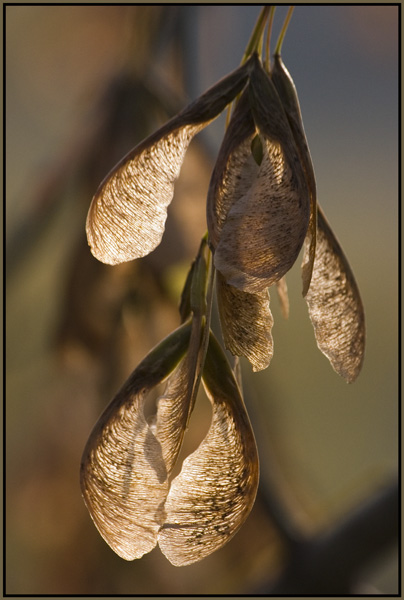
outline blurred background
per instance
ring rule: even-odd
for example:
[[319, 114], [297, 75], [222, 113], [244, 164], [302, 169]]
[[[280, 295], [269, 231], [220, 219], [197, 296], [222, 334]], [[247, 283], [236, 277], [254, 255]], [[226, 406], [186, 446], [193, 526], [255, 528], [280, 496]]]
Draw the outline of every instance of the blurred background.
[[[210, 174], [223, 133], [224, 121], [221, 117], [191, 143], [177, 186], [161, 246], [145, 259], [111, 268], [94, 260], [86, 243], [84, 224], [91, 198], [103, 177], [124, 154], [187, 103], [239, 65], [260, 8], [256, 6], [6, 6], [6, 54], [6, 460], [6, 591], [10, 594], [250, 594], [278, 577], [285, 555], [283, 541], [267, 503], [261, 494], [247, 522], [226, 547], [197, 564], [180, 568], [172, 567], [157, 548], [140, 560], [128, 564], [113, 553], [98, 534], [81, 499], [79, 484], [80, 457], [89, 433], [100, 412], [143, 356], [179, 323], [177, 306], [183, 281], [206, 228], [205, 203]], [[243, 362], [245, 398], [259, 446], [262, 488], [275, 490], [292, 525], [308, 535], [332, 524], [398, 474], [398, 6], [302, 6], [296, 6], [283, 47], [283, 59], [296, 84], [316, 174], [319, 200], [354, 270], [366, 310], [367, 346], [363, 371], [352, 386], [338, 377], [317, 347], [301, 290], [300, 259], [288, 276], [290, 317], [283, 319], [275, 292], [271, 293], [275, 353], [270, 367], [257, 375]], [[383, 594], [398, 593], [397, 551], [392, 549], [378, 557], [361, 576], [362, 590]], [[189, 449], [195, 448], [209, 426], [210, 407], [202, 397], [191, 422]], [[287, 7], [277, 7], [272, 41], [274, 45]]]

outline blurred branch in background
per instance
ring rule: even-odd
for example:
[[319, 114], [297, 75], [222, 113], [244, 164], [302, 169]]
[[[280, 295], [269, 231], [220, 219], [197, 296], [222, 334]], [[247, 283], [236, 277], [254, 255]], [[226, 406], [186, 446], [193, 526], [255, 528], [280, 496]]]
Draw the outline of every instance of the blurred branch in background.
[[[357, 594], [363, 569], [396, 543], [398, 528], [397, 484], [389, 485], [338, 522], [321, 530], [296, 498], [287, 498], [288, 493], [274, 469], [274, 478], [263, 477], [257, 502], [246, 524], [224, 550], [191, 567], [176, 570], [156, 551], [136, 563], [126, 563], [113, 555], [95, 531], [79, 494], [78, 469], [83, 446], [96, 417], [126, 376], [151, 347], [178, 324], [178, 298], [190, 260], [194, 257], [205, 227], [206, 192], [214, 158], [202, 139], [196, 139], [189, 148], [176, 190], [163, 242], [156, 251], [142, 260], [110, 268], [91, 256], [83, 228], [91, 197], [103, 177], [127, 151], [188, 102], [185, 82], [189, 72], [185, 43], [190, 31], [185, 31], [190, 13], [178, 6], [103, 7], [103, 27], [118, 27], [123, 58], [105, 77], [92, 104], [94, 109], [82, 130], [34, 187], [27, 190], [26, 209], [8, 230], [6, 262], [7, 274], [7, 525], [6, 592], [16, 594], [144, 594], [253, 593], [277, 595], [294, 594]], [[210, 418], [209, 407], [198, 401], [200, 426], [189, 434], [199, 441]], [[88, 52], [94, 52], [103, 34], [89, 27]], [[74, 7], [90, 23], [97, 8]], [[263, 455], [268, 446], [260, 445], [261, 463], [270, 469], [271, 457]], [[42, 8], [43, 30], [49, 32], [44, 17], [49, 9]], [[234, 58], [235, 67], [241, 55]]]
[[[361, 577], [366, 568], [388, 549], [396, 547], [398, 543], [399, 521], [399, 487], [396, 481], [375, 493], [333, 526], [322, 532], [318, 532], [310, 537], [297, 536], [295, 530], [290, 536], [290, 527], [287, 516], [282, 515], [281, 527], [287, 534], [287, 560], [283, 573], [275, 583], [271, 582], [255, 591], [275, 596], [296, 595], [327, 595], [378, 594], [377, 590], [368, 588], [361, 583]], [[267, 503], [270, 514], [273, 516], [280, 513], [274, 508], [274, 499], [271, 493], [267, 493]]]

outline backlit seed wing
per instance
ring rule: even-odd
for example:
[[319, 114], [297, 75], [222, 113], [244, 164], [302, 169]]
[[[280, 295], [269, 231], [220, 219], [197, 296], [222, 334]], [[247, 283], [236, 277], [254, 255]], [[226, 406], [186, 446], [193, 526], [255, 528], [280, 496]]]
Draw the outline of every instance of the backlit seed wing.
[[139, 558], [152, 549], [157, 544], [157, 533], [164, 520], [163, 506], [168, 490], [167, 471], [160, 444], [146, 422], [143, 412], [143, 406], [146, 394], [172, 371], [185, 352], [189, 341], [190, 327], [189, 323], [175, 331], [152, 351], [134, 371], [99, 419], [92, 432], [83, 453], [80, 477], [81, 488], [86, 505], [95, 524], [104, 539], [118, 555], [127, 560]]
[[308, 246], [309, 250], [308, 259], [302, 268], [302, 280], [303, 284], [302, 295], [305, 297], [310, 286], [314, 264], [316, 248], [317, 228], [317, 200], [315, 204], [311, 202], [311, 208], [309, 224], [307, 235]]
[[[350, 383], [356, 379], [362, 367], [365, 345], [365, 323], [363, 306], [355, 279], [349, 264], [322, 211], [318, 205], [318, 221], [316, 253], [311, 283], [306, 296], [310, 318], [312, 322], [318, 347], [327, 357], [335, 371]], [[304, 262], [309, 261], [309, 249], [306, 243]]]
[[216, 248], [219, 242], [222, 229], [230, 209], [234, 204], [248, 192], [258, 172], [258, 165], [251, 152], [251, 144], [256, 134], [255, 127], [249, 105], [248, 93], [244, 92], [237, 105], [226, 131], [211, 178], [207, 199], [207, 222], [210, 242]]
[[225, 544], [237, 531], [246, 519], [254, 503], [258, 485], [259, 471], [257, 449], [249, 420], [235, 379], [219, 345], [211, 335], [204, 371], [204, 386], [212, 403], [213, 413], [211, 426], [206, 438], [195, 452], [185, 459], [180, 474], [173, 480], [165, 506], [166, 518], [158, 537], [160, 548], [171, 563], [177, 566], [187, 565], [202, 559]]
[[151, 429], [161, 445], [162, 453], [167, 470], [168, 477], [169, 476], [176, 462], [187, 426], [190, 414], [190, 405], [192, 393], [193, 379], [191, 381], [189, 377], [189, 361], [186, 356], [179, 366], [169, 378], [164, 393], [159, 397], [157, 405], [157, 413], [151, 425]]
[[160, 242], [164, 232], [168, 206], [173, 198], [174, 182], [178, 176], [186, 150], [193, 136], [203, 128], [204, 124], [198, 125], [182, 125], [161, 135], [159, 139], [148, 140], [147, 145], [141, 144], [108, 178], [97, 192], [91, 204], [87, 219], [87, 237], [93, 255], [102, 262], [113, 265], [132, 260], [149, 254]]
[[158, 400], [156, 417], [153, 432], [160, 443], [168, 474], [169, 476], [178, 456], [193, 407], [195, 382], [198, 375], [199, 357], [203, 334], [202, 321], [201, 317], [193, 317], [192, 322], [191, 336], [186, 356], [178, 367], [169, 378], [164, 393]]
[[86, 448], [86, 457], [83, 461], [82, 491], [93, 520], [104, 539], [120, 557], [129, 560], [139, 558], [154, 548], [157, 542], [157, 534], [164, 517], [162, 509], [168, 490], [167, 473], [160, 445], [146, 423], [143, 413], [144, 395], [140, 394], [131, 398], [130, 405], [122, 404], [105, 416], [105, 422], [98, 424], [98, 430], [93, 434], [91, 445]]
[[190, 416], [193, 410], [202, 375], [204, 357], [208, 340], [208, 331], [206, 325], [206, 297], [208, 266], [205, 255], [208, 251], [207, 242], [207, 237], [203, 236], [197, 256], [187, 276], [180, 303], [180, 313], [183, 319], [192, 314], [190, 339], [186, 356], [180, 365], [168, 380], [165, 392], [158, 400], [156, 417], [153, 426], [153, 431], [161, 444], [164, 458], [169, 476], [170, 475], [179, 453]]
[[314, 261], [316, 241], [317, 215], [317, 202], [316, 183], [313, 165], [304, 129], [300, 106], [295, 86], [290, 74], [283, 63], [282, 59], [280, 55], [275, 55], [274, 60], [274, 65], [271, 74], [271, 78], [280, 98], [290, 126], [302, 164], [305, 173], [310, 195], [310, 220], [308, 234], [310, 241], [309, 259], [306, 264], [302, 274], [303, 278], [303, 296], [305, 296], [310, 284]]
[[273, 318], [269, 306], [269, 295], [267, 290], [254, 294], [247, 293], [227, 284], [222, 275], [217, 270], [216, 277], [216, 289], [221, 327], [225, 346], [233, 355], [246, 357], [250, 362], [255, 372], [268, 367], [273, 354], [273, 341], [272, 334]]
[[247, 80], [251, 63], [248, 62], [222, 80], [126, 155], [102, 182], [93, 199], [88, 213], [86, 229], [88, 241], [94, 256], [102, 262], [113, 265], [147, 255], [160, 243], [164, 230], [168, 207], [173, 197], [174, 183], [179, 174], [185, 153], [192, 138], [224, 109], [243, 88]]
[[250, 73], [249, 100], [262, 148], [262, 160], [254, 177], [251, 177], [250, 186], [232, 205], [228, 212], [215, 253], [215, 266], [224, 276], [228, 283], [246, 292], [254, 293], [262, 291], [283, 277], [295, 262], [307, 232], [310, 214], [310, 200], [306, 179], [286, 115], [273, 84], [257, 59], [254, 70]]

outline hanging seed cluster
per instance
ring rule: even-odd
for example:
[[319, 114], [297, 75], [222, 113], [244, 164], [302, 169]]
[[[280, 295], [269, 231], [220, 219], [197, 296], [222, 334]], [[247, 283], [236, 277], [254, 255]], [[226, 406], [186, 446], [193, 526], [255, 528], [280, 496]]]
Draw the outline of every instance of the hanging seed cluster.
[[[131, 151], [104, 179], [92, 200], [87, 219], [87, 238], [95, 258], [110, 265], [141, 258], [157, 248], [163, 236], [167, 212], [186, 151], [193, 137], [232, 104], [234, 108], [212, 174], [207, 197], [207, 231], [185, 283], [180, 305], [181, 325], [146, 356], [129, 377], [95, 425], [84, 451], [81, 466], [81, 486], [85, 502], [101, 535], [117, 554], [126, 560], [138, 559], [157, 545], [174, 565], [186, 565], [201, 559], [224, 545], [244, 523], [254, 503], [260, 476], [257, 449], [238, 380], [209, 326], [213, 276], [224, 344], [233, 355], [246, 357], [256, 372], [269, 366], [273, 354], [272, 321], [268, 288], [276, 285], [285, 315], [289, 311], [285, 277], [303, 248], [303, 291], [318, 346], [339, 375], [353, 383], [362, 367], [365, 339], [364, 313], [358, 289], [348, 262], [317, 201], [315, 175], [304, 130], [296, 89], [278, 51], [271, 69], [265, 68], [255, 48], [241, 65]], [[196, 451], [185, 459], [180, 474], [172, 480], [172, 475], [201, 383], [212, 405], [212, 420], [208, 434]], [[166, 384], [153, 419], [146, 422], [143, 407], [148, 393], [165, 380]]]

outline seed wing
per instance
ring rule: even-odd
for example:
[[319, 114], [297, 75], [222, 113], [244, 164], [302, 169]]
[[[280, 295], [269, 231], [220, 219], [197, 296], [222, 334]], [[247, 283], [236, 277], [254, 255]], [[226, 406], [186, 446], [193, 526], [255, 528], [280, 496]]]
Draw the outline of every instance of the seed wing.
[[102, 182], [93, 199], [88, 213], [86, 227], [88, 242], [95, 257], [105, 263], [113, 265], [148, 255], [160, 242], [164, 231], [167, 214], [167, 208], [173, 197], [174, 183], [179, 174], [185, 153], [192, 138], [212, 120], [218, 116], [229, 102], [240, 92], [245, 85], [250, 67], [250, 61], [223, 79], [186, 108], [170, 121], [126, 155]]
[[209, 187], [207, 201], [207, 220], [210, 242], [216, 248], [219, 243], [221, 233], [230, 209], [237, 201], [247, 193], [258, 172], [258, 166], [251, 152], [251, 144], [255, 134], [255, 126], [249, 106], [248, 92], [244, 92], [236, 107], [225, 134], [212, 175]]
[[226, 348], [235, 356], [245, 356], [250, 362], [255, 372], [268, 367], [273, 354], [273, 341], [272, 334], [273, 318], [269, 306], [269, 295], [267, 290], [254, 294], [249, 294], [227, 284], [220, 272], [217, 272], [216, 285], [219, 313], [223, 337]]
[[164, 519], [163, 504], [168, 492], [167, 470], [160, 442], [156, 439], [144, 417], [143, 406], [146, 394], [169, 374], [184, 354], [189, 338], [189, 323], [178, 329], [151, 352], [134, 371], [99, 419], [90, 436], [84, 451], [81, 464], [80, 482], [84, 499], [93, 521], [104, 539], [118, 555], [127, 560], [139, 558], [154, 548], [157, 542], [158, 531]]
[[[312, 322], [318, 347], [327, 357], [335, 371], [350, 383], [356, 379], [362, 367], [365, 345], [365, 322], [363, 306], [355, 279], [349, 264], [320, 207], [318, 207], [318, 221], [316, 253], [311, 283], [306, 296], [310, 318]], [[310, 260], [308, 244], [305, 245], [304, 263]]]
[[279, 54], [274, 56], [274, 65], [271, 74], [271, 79], [278, 93], [287, 117], [296, 145], [305, 174], [310, 196], [310, 217], [308, 233], [310, 243], [308, 259], [302, 272], [303, 284], [303, 296], [305, 296], [309, 287], [311, 279], [314, 261], [316, 242], [317, 216], [317, 200], [316, 183], [313, 165], [305, 133], [297, 92], [293, 81]]
[[[310, 202], [307, 184], [295, 142], [284, 110], [273, 84], [257, 59], [255, 66], [250, 75], [249, 92], [249, 102], [262, 147], [262, 160], [255, 170], [248, 170], [248, 179], [228, 211], [215, 253], [215, 266], [223, 275], [228, 283], [246, 292], [253, 293], [260, 292], [282, 278], [295, 262], [307, 232], [310, 213]], [[247, 140], [236, 151], [241, 156], [247, 157]], [[224, 174], [230, 169], [223, 169]]]
[[253, 505], [257, 491], [259, 471], [257, 449], [249, 420], [236, 382], [230, 367], [217, 342], [211, 337], [204, 372], [204, 386], [212, 403], [213, 413], [211, 427], [206, 437], [197, 450], [184, 461], [181, 472], [172, 482], [165, 506], [166, 520], [159, 533], [159, 547], [171, 563], [177, 566], [187, 565], [200, 560], [222, 546], [234, 535], [245, 520]]
[[160, 443], [168, 474], [170, 475], [177, 459], [193, 408], [195, 397], [195, 383], [198, 377], [200, 351], [203, 335], [202, 318], [194, 317], [192, 321], [190, 340], [186, 355], [178, 367], [169, 378], [164, 393], [158, 400], [156, 417], [153, 432]]

